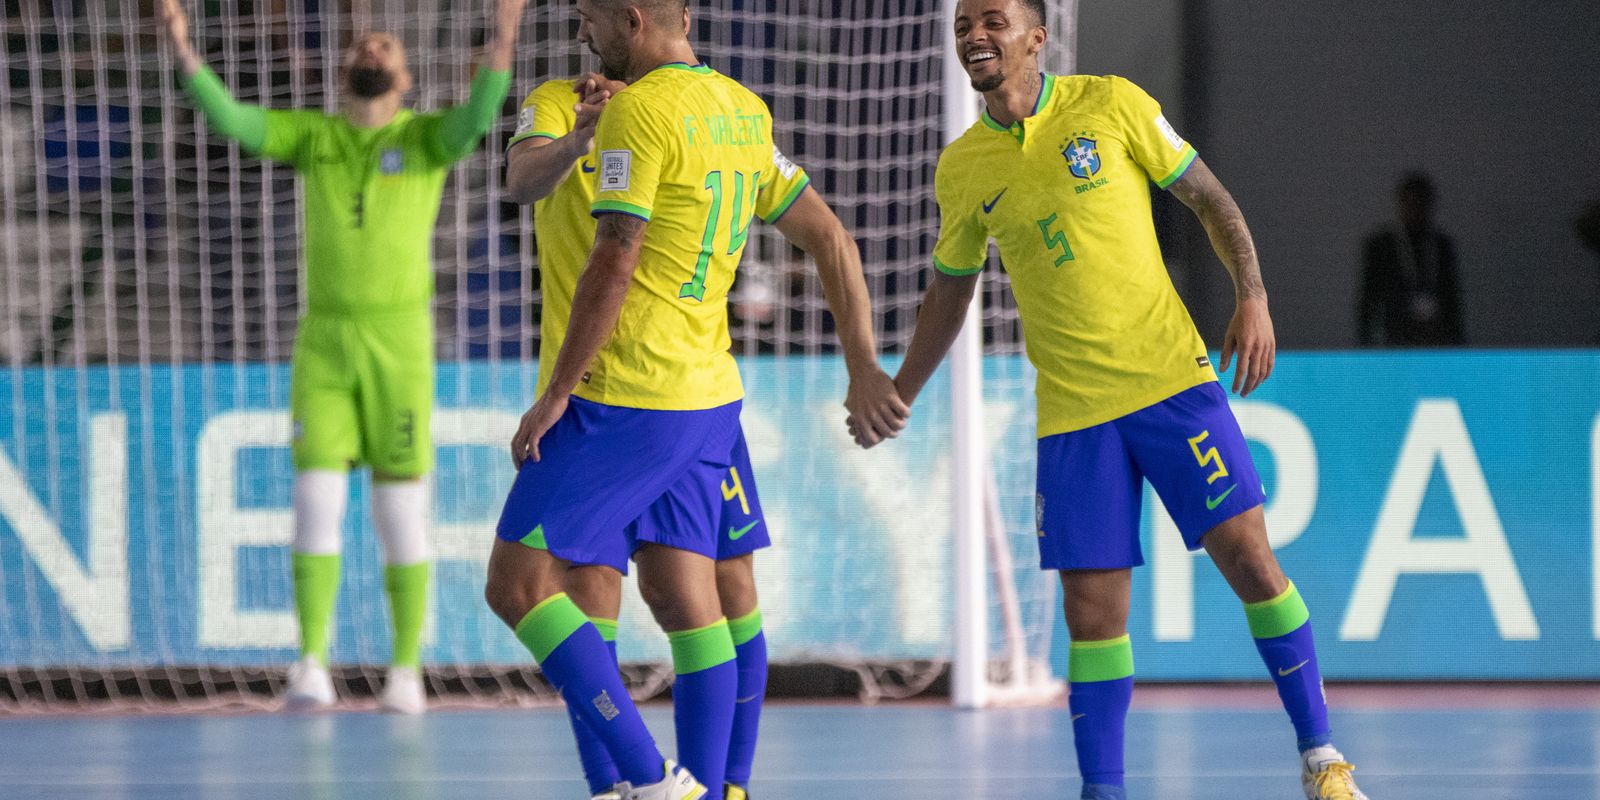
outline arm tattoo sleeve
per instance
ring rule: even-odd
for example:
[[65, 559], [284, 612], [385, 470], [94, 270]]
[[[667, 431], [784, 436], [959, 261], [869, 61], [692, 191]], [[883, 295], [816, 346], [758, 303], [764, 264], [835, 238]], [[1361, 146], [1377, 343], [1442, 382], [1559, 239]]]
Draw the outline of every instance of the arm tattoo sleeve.
[[1240, 210], [1231, 195], [1209, 169], [1198, 158], [1187, 174], [1171, 187], [1172, 192], [1195, 213], [1206, 230], [1214, 250], [1234, 280], [1237, 300], [1255, 297], [1264, 298], [1266, 293], [1253, 240]]
[[618, 213], [608, 213], [600, 216], [597, 222], [596, 241], [609, 241], [625, 248], [632, 248], [644, 230], [645, 221], [630, 215]]

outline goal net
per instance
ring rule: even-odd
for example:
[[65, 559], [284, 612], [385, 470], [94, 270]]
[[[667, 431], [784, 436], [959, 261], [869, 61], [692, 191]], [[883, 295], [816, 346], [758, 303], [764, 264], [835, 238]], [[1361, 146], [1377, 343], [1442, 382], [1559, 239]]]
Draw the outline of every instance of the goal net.
[[[170, 57], [157, 46], [150, 2], [6, 0], [3, 23], [6, 71], [0, 95], [0, 710], [53, 709], [67, 703], [268, 705], [296, 651], [287, 547], [291, 530], [287, 362], [301, 305], [300, 195], [291, 169], [253, 159], [207, 130], [178, 86]], [[914, 694], [937, 686], [951, 659], [951, 552], [957, 532], [950, 519], [950, 392], [942, 376], [919, 403], [911, 432], [868, 453], [849, 444], [840, 407], [847, 381], [818, 279], [801, 253], [756, 225], [729, 309], [748, 395], [744, 421], [775, 547], [756, 558], [774, 663], [838, 667], [867, 699]], [[523, 28], [511, 98], [485, 144], [451, 173], [435, 237], [438, 381], [430, 527], [436, 563], [424, 658], [434, 692], [475, 702], [525, 702], [544, 693], [525, 651], [483, 605], [481, 575], [510, 473], [503, 446], [532, 397], [539, 320], [538, 255], [528, 210], [508, 202], [502, 188], [503, 152], [521, 97], [538, 82], [592, 67], [570, 3], [533, 3]], [[880, 348], [890, 369], [909, 340], [938, 224], [932, 177], [950, 105], [943, 69], [951, 20], [938, 0], [715, 0], [692, 3], [692, 39], [703, 60], [764, 96], [773, 111], [778, 142], [809, 174], [861, 245]], [[417, 83], [407, 103], [426, 110], [464, 99], [491, 13], [489, 0], [203, 0], [188, 3], [198, 50], [242, 102], [336, 111], [340, 47], [369, 26], [402, 36]], [[1037, 572], [1032, 517], [1032, 381], [1004, 274], [993, 268], [983, 278], [985, 437], [993, 465], [985, 529], [996, 572], [987, 590], [994, 680], [1047, 668], [1058, 618], [1054, 577]], [[355, 481], [345, 528], [346, 557], [330, 657], [348, 693], [370, 689], [389, 657], [387, 607], [364, 481]], [[665, 685], [667, 646], [630, 586], [621, 624], [621, 655], [642, 694]], [[1052, 0], [1050, 70], [1071, 71], [1076, 0]]]

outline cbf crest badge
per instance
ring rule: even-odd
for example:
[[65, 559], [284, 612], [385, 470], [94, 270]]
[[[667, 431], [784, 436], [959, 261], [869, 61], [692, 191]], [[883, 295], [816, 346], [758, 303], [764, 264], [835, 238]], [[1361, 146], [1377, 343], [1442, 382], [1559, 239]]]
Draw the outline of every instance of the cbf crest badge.
[[1067, 163], [1071, 174], [1080, 179], [1088, 180], [1098, 172], [1101, 166], [1101, 160], [1098, 154], [1095, 140], [1079, 136], [1069, 140], [1061, 152]]
[[399, 175], [404, 169], [404, 158], [402, 149], [387, 149], [381, 152], [380, 161], [380, 173], [386, 176]]

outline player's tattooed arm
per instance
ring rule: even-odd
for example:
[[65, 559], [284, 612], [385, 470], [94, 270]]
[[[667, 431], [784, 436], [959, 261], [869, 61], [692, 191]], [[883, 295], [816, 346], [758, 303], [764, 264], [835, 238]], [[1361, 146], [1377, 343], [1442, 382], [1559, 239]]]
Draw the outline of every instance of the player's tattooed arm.
[[1207, 232], [1215, 252], [1233, 277], [1237, 300], [1242, 301], [1248, 298], [1267, 298], [1252, 235], [1235, 200], [1205, 163], [1197, 157], [1182, 178], [1168, 189], [1196, 214]]
[[637, 265], [646, 224], [644, 220], [626, 214], [609, 213], [599, 216], [593, 250], [576, 286], [568, 328], [546, 391], [524, 415], [511, 444], [512, 461], [519, 468], [527, 456], [539, 461], [538, 442], [565, 412], [570, 396], [598, 352], [614, 331]]
[[1269, 376], [1275, 363], [1275, 335], [1267, 304], [1267, 296], [1261, 276], [1256, 250], [1242, 214], [1231, 195], [1201, 159], [1196, 158], [1184, 176], [1168, 189], [1196, 214], [1205, 228], [1216, 252], [1233, 277], [1236, 291], [1236, 308], [1223, 341], [1219, 369], [1226, 371], [1237, 354], [1238, 362], [1233, 381], [1233, 391], [1241, 396], [1247, 396]]

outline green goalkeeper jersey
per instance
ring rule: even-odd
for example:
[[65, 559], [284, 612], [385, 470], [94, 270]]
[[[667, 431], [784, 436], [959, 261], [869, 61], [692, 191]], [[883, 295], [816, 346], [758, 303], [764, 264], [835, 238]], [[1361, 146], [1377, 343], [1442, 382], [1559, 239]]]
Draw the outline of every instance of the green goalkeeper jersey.
[[427, 309], [434, 288], [431, 261], [432, 236], [449, 167], [471, 152], [496, 117], [509, 85], [508, 72], [479, 71], [468, 104], [429, 114], [400, 110], [388, 124], [377, 128], [357, 128], [342, 116], [307, 110], [267, 110], [235, 103], [214, 75], [203, 70], [186, 83], [214, 130], [239, 141], [250, 153], [293, 165], [303, 180], [307, 311], [313, 315], [370, 316]]

